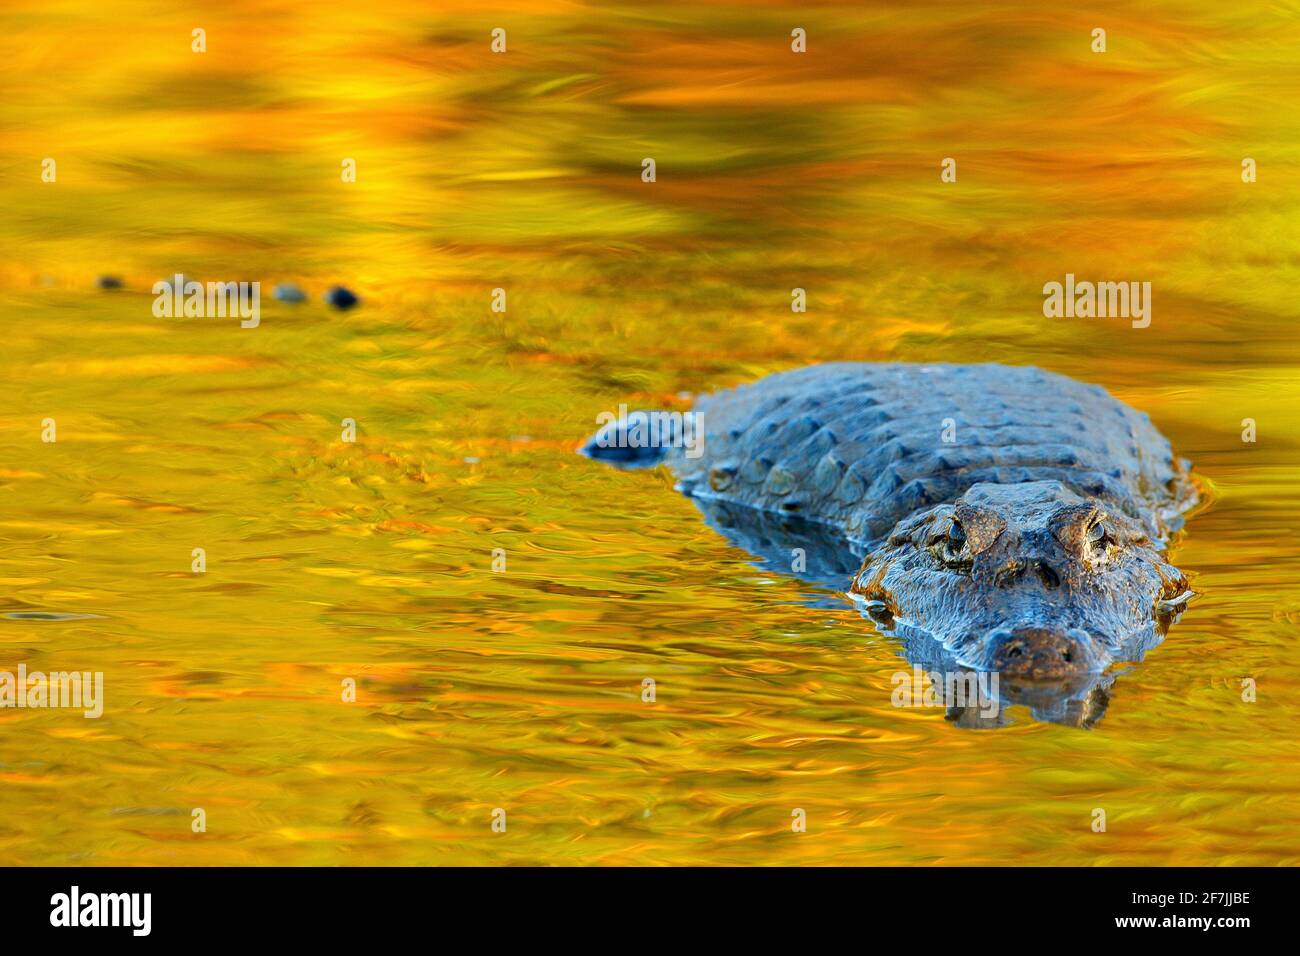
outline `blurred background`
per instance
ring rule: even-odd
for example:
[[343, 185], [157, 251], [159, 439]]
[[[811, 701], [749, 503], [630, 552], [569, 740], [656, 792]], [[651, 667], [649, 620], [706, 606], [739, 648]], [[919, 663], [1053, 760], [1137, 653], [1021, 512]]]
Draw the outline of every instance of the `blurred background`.
[[[1100, 3], [1083, 12], [1025, 3], [556, 3], [6, 2], [0, 26], [0, 669], [104, 671], [105, 717], [58, 710], [0, 711], [0, 862], [12, 864], [1297, 864], [1300, 590], [1296, 578], [1297, 369], [1299, 3]], [[710, 531], [664, 473], [619, 474], [572, 454], [605, 409], [685, 406], [683, 396], [824, 360], [1035, 363], [1095, 383], [1150, 414], [1211, 492], [1171, 556], [1202, 594], [1162, 646], [1117, 679], [1108, 713], [1092, 731], [1035, 722], [1022, 712], [996, 731], [966, 731], [932, 710], [890, 706], [899, 650], [846, 605], [761, 566]], [[154, 318], [150, 285], [178, 271], [198, 280], [263, 282], [262, 321]], [[1152, 323], [1042, 317], [1043, 283], [1078, 279], [1152, 282]], [[319, 294], [338, 281], [363, 298], [353, 312], [328, 310]], [[313, 299], [298, 306], [269, 300], [275, 282], [298, 282]], [[792, 809], [807, 811], [808, 833], [791, 833]], [[944, 157], [957, 160], [957, 182], [939, 181]], [[507, 833], [491, 832], [492, 809], [508, 811]], [[793, 288], [807, 290], [807, 313], [791, 313]], [[41, 442], [42, 419], [57, 421], [58, 443]], [[98, 275], [121, 276], [121, 291], [97, 290]], [[492, 289], [507, 290], [507, 312], [490, 311]], [[1258, 681], [1258, 702], [1241, 701], [1244, 677]], [[358, 681], [357, 703], [340, 702], [344, 679]], [[342, 419], [357, 421], [357, 443], [341, 442]], [[207, 573], [191, 572], [193, 548], [206, 549]], [[506, 30], [506, 53], [490, 52], [492, 29]], [[791, 52], [792, 29], [806, 30], [807, 53]], [[191, 809], [202, 807], [208, 832], [191, 832]]]

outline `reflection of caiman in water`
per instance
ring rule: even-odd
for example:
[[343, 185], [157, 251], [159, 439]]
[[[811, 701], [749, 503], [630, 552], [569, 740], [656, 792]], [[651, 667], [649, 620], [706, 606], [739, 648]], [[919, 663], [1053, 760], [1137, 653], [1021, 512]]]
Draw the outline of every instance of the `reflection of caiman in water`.
[[[1186, 469], [1147, 418], [1096, 387], [1027, 367], [840, 363], [799, 369], [698, 399], [691, 419], [675, 418], [653, 447], [645, 447], [646, 412], [607, 426], [582, 448], [587, 455], [627, 465], [668, 464], [713, 526], [739, 546], [811, 581], [840, 588], [850, 580], [849, 595], [882, 631], [901, 640], [906, 659], [929, 670], [997, 672], [1002, 704], [1027, 704], [1039, 719], [1082, 725], [1094, 724], [1104, 711], [1116, 663], [1142, 660], [1192, 596], [1185, 577], [1162, 557], [1197, 494]], [[950, 715], [962, 723], [981, 724], [971, 707]], [[694, 424], [703, 429], [702, 443], [682, 433]]]

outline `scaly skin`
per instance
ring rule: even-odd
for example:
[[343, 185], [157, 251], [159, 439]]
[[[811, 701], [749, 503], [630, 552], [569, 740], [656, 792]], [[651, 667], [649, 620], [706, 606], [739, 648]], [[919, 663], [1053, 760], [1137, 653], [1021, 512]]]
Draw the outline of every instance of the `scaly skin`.
[[[1153, 539], [1165, 543], [1194, 497], [1193, 488], [1169, 444], [1144, 415], [1113, 399], [1104, 389], [1033, 368], [1003, 366], [834, 363], [771, 375], [753, 384], [699, 398], [694, 410], [705, 420], [704, 454], [695, 460], [672, 448], [666, 457], [687, 495], [732, 502], [833, 526], [869, 548], [884, 539], [899, 521], [928, 506], [954, 501], [973, 484], [1056, 480], [1079, 494], [1100, 500], [1144, 524]], [[955, 425], [955, 443], [941, 441], [946, 419]]]
[[[1162, 557], [1197, 494], [1186, 467], [1145, 415], [1114, 399], [1104, 389], [1027, 366], [834, 363], [775, 374], [751, 384], [699, 398], [695, 407], [705, 434], [701, 455], [692, 458], [680, 445], [641, 459], [662, 460], [677, 473], [681, 492], [698, 499], [708, 515], [718, 508], [784, 516], [838, 532], [865, 560], [849, 588], [877, 624], [890, 632], [927, 635], [959, 666], [995, 670], [1028, 680], [1055, 680], [1102, 671], [1114, 661], [1140, 659], [1190, 597], [1185, 578]], [[597, 457], [616, 458], [597, 449], [595, 439], [584, 450]]]

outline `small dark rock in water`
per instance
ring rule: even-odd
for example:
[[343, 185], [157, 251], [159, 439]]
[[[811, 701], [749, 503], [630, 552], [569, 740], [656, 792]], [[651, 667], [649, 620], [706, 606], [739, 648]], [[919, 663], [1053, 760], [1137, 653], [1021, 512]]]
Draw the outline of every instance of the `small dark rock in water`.
[[6, 619], [34, 621], [54, 621], [98, 619], [101, 615], [37, 611], [21, 611], [19, 612], [10, 612], [3, 615]]
[[97, 278], [97, 286], [101, 289], [120, 289], [124, 286], [120, 277], [105, 275]]
[[272, 293], [273, 298], [280, 301], [292, 303], [302, 302], [306, 300], [306, 295], [298, 286], [292, 283], [280, 283], [275, 286]]
[[324, 299], [327, 303], [341, 310], [349, 309], [359, 304], [359, 298], [352, 292], [343, 286], [334, 286], [325, 294]]

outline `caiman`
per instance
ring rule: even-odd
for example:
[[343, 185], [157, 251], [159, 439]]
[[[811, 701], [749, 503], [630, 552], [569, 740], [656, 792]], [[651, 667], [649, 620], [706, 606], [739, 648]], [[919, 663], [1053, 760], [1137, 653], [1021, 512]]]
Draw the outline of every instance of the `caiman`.
[[[1193, 596], [1185, 576], [1164, 559], [1171, 538], [1198, 497], [1188, 462], [1179, 459], [1148, 417], [1112, 397], [1102, 388], [1035, 368], [1000, 365], [833, 363], [802, 368], [697, 398], [692, 411], [661, 422], [670, 428], [642, 429], [656, 413], [636, 412], [606, 426], [581, 449], [586, 455], [626, 466], [666, 464], [714, 525], [750, 550], [770, 558], [814, 539], [821, 569], [846, 568], [847, 593], [882, 630], [904, 637], [911, 659], [938, 660], [1031, 682], [1063, 682], [1087, 688], [1116, 662], [1141, 660]], [[916, 650], [928, 643], [940, 655]]]

